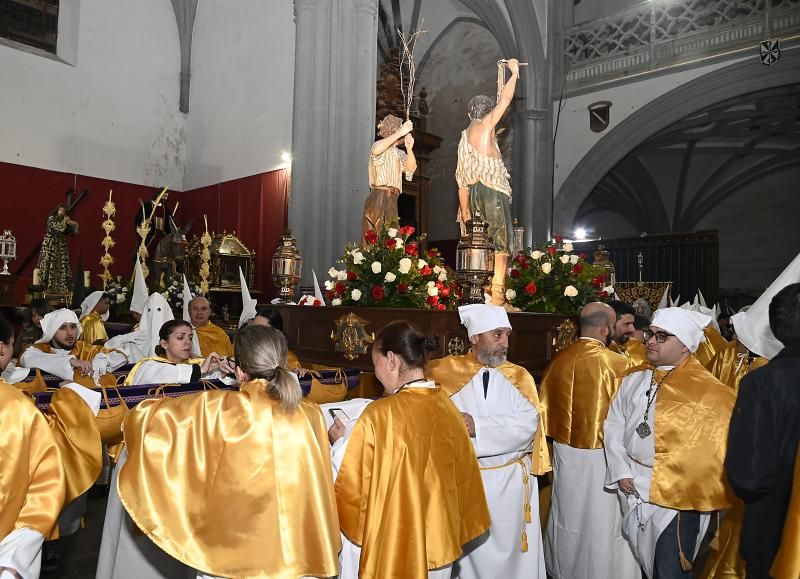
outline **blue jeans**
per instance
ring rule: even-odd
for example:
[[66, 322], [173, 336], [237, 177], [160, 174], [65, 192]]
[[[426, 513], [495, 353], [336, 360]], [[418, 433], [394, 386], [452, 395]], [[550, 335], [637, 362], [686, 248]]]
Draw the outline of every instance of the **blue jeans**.
[[694, 511], [681, 511], [669, 524], [664, 530], [657, 541], [654, 560], [654, 574], [653, 579], [680, 579], [691, 578], [693, 574], [692, 570], [684, 571], [680, 565], [678, 542], [678, 531], [680, 535], [680, 546], [687, 560], [693, 561], [700, 527], [701, 513]]

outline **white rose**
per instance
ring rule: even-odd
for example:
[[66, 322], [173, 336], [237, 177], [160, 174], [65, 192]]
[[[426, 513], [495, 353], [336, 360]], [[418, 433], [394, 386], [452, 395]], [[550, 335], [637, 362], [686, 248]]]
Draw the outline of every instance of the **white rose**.
[[570, 256], [568, 255], [562, 255], [560, 258], [560, 260], [562, 264], [566, 264], [570, 262]]
[[570, 261], [572, 265], [575, 265], [580, 259], [581, 258], [577, 255], [574, 255], [574, 254], [570, 256]]
[[447, 279], [447, 275], [446, 270], [442, 270], [439, 274], [438, 279], [440, 281], [446, 281]]
[[544, 254], [540, 251], [536, 250], [531, 253], [531, 259], [536, 260], [537, 260], [541, 259]]
[[562, 249], [567, 252], [572, 252], [574, 248], [573, 244], [570, 242], [566, 242], [565, 244], [564, 242]]
[[381, 272], [382, 267], [380, 262], [374, 261], [371, 265], [371, 269], [373, 273], [377, 274]]
[[412, 263], [409, 258], [402, 258], [399, 262], [398, 269], [401, 274], [407, 274], [410, 270]]
[[418, 268], [421, 269], [422, 269], [429, 264], [424, 260], [420, 259], [418, 261]]
[[401, 237], [397, 237], [396, 240], [396, 248], [402, 248], [404, 247], [404, 243], [402, 238]]
[[439, 288], [438, 288], [434, 285], [430, 285], [427, 290], [428, 295], [431, 296], [437, 296], [439, 293]]
[[439, 265], [435, 266], [434, 265], [433, 272], [438, 275], [442, 270], [441, 266], [437, 266]]
[[331, 280], [326, 280], [324, 285], [326, 290], [330, 291], [334, 289], [335, 285], [333, 281]]
[[386, 282], [390, 283], [395, 281], [396, 280], [396, 276], [395, 274], [391, 272], [387, 272], [384, 278]]
[[331, 267], [328, 272], [329, 276], [334, 279], [338, 277], [338, 271], [336, 268], [332, 267]]
[[512, 289], [507, 289], [505, 293], [506, 299], [510, 301], [511, 300], [513, 300], [516, 296], [516, 292]]
[[542, 264], [541, 268], [543, 272], [543, 273], [548, 274], [551, 272], [552, 268], [552, 264], [550, 262], [546, 262]]
[[428, 281], [426, 285], [429, 287], [431, 287], [435, 286], [435, 282], [433, 281]]
[[347, 272], [344, 270], [340, 270], [342, 271], [338, 271], [338, 281], [346, 281], [347, 279]]
[[356, 251], [352, 254], [353, 258], [354, 264], [359, 265], [365, 261], [365, 258], [362, 252], [358, 251]]
[[331, 303], [332, 303], [332, 306], [339, 306], [342, 304], [342, 300], [339, 298], [334, 298]]
[[398, 230], [394, 228], [389, 228], [387, 231], [387, 235], [391, 238], [395, 238], [397, 236]]
[[611, 285], [610, 285], [603, 288], [601, 290], [607, 292], [609, 296], [613, 295], [615, 292], [614, 287]]
[[578, 291], [574, 286], [570, 285], [569, 285], [565, 288], [564, 292], [564, 296], [569, 297], [575, 297], [578, 295]]
[[354, 301], [359, 301], [362, 296], [362, 292], [358, 289], [353, 289], [351, 292], [351, 299]]

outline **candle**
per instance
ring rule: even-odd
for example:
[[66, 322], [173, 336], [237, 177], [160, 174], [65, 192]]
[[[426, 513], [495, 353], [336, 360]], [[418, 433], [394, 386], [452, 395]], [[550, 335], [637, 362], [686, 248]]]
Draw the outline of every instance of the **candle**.
[[33, 279], [32, 284], [36, 286], [40, 285], [41, 279], [40, 269], [38, 268], [34, 268], [33, 273]]
[[84, 270], [84, 287], [88, 288], [89, 286], [90, 288], [91, 280], [90, 275], [91, 275], [89, 270]]

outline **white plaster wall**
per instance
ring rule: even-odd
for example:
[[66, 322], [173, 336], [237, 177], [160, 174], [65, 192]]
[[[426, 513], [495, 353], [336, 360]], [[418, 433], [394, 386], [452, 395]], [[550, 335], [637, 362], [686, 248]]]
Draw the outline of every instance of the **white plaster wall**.
[[163, 0], [73, 0], [73, 5], [79, 2], [77, 48], [74, 65], [0, 44], [0, 136], [0, 161], [152, 186], [166, 185], [178, 189], [182, 188], [185, 147], [185, 119], [178, 109], [180, 56], [175, 18], [170, 2]]
[[188, 147], [185, 186], [187, 190], [275, 169], [282, 166], [281, 153], [291, 151], [291, 142], [295, 27], [292, 0], [204, 0], [198, 3], [193, 39], [192, 70], [188, 132]]

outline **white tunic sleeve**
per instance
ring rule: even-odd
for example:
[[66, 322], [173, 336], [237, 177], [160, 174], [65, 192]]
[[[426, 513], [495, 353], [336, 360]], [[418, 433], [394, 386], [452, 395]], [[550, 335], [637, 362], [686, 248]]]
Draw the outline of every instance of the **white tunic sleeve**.
[[[525, 450], [531, 446], [539, 421], [539, 415], [535, 407], [504, 377], [497, 372], [498, 376], [493, 376], [493, 381], [499, 379], [506, 382], [510, 391], [510, 404], [503, 408], [498, 408], [498, 414], [491, 413], [481, 416], [472, 416], [475, 424], [475, 446], [477, 458], [500, 455]], [[495, 386], [490, 382], [490, 388]]]
[[30, 368], [38, 368], [46, 373], [54, 375], [66, 380], [71, 380], [74, 376], [74, 370], [69, 361], [76, 357], [67, 353], [46, 353], [33, 346], [27, 348], [20, 358], [20, 365]]
[[16, 575], [5, 570], [11, 569], [25, 579], [39, 576], [42, 545], [44, 541], [43, 534], [28, 528], [19, 528], [7, 535], [0, 543], [0, 579], [12, 578], [16, 579]]
[[604, 423], [604, 446], [607, 465], [607, 472], [605, 486], [615, 488], [619, 480], [634, 477], [625, 446], [626, 417], [625, 414], [625, 401], [631, 387], [630, 378], [626, 377], [616, 395], [611, 402], [607, 418]]
[[133, 385], [152, 384], [182, 384], [189, 383], [191, 380], [193, 365], [189, 364], [169, 364], [156, 361], [146, 361], [141, 364], [136, 371], [131, 382]]

